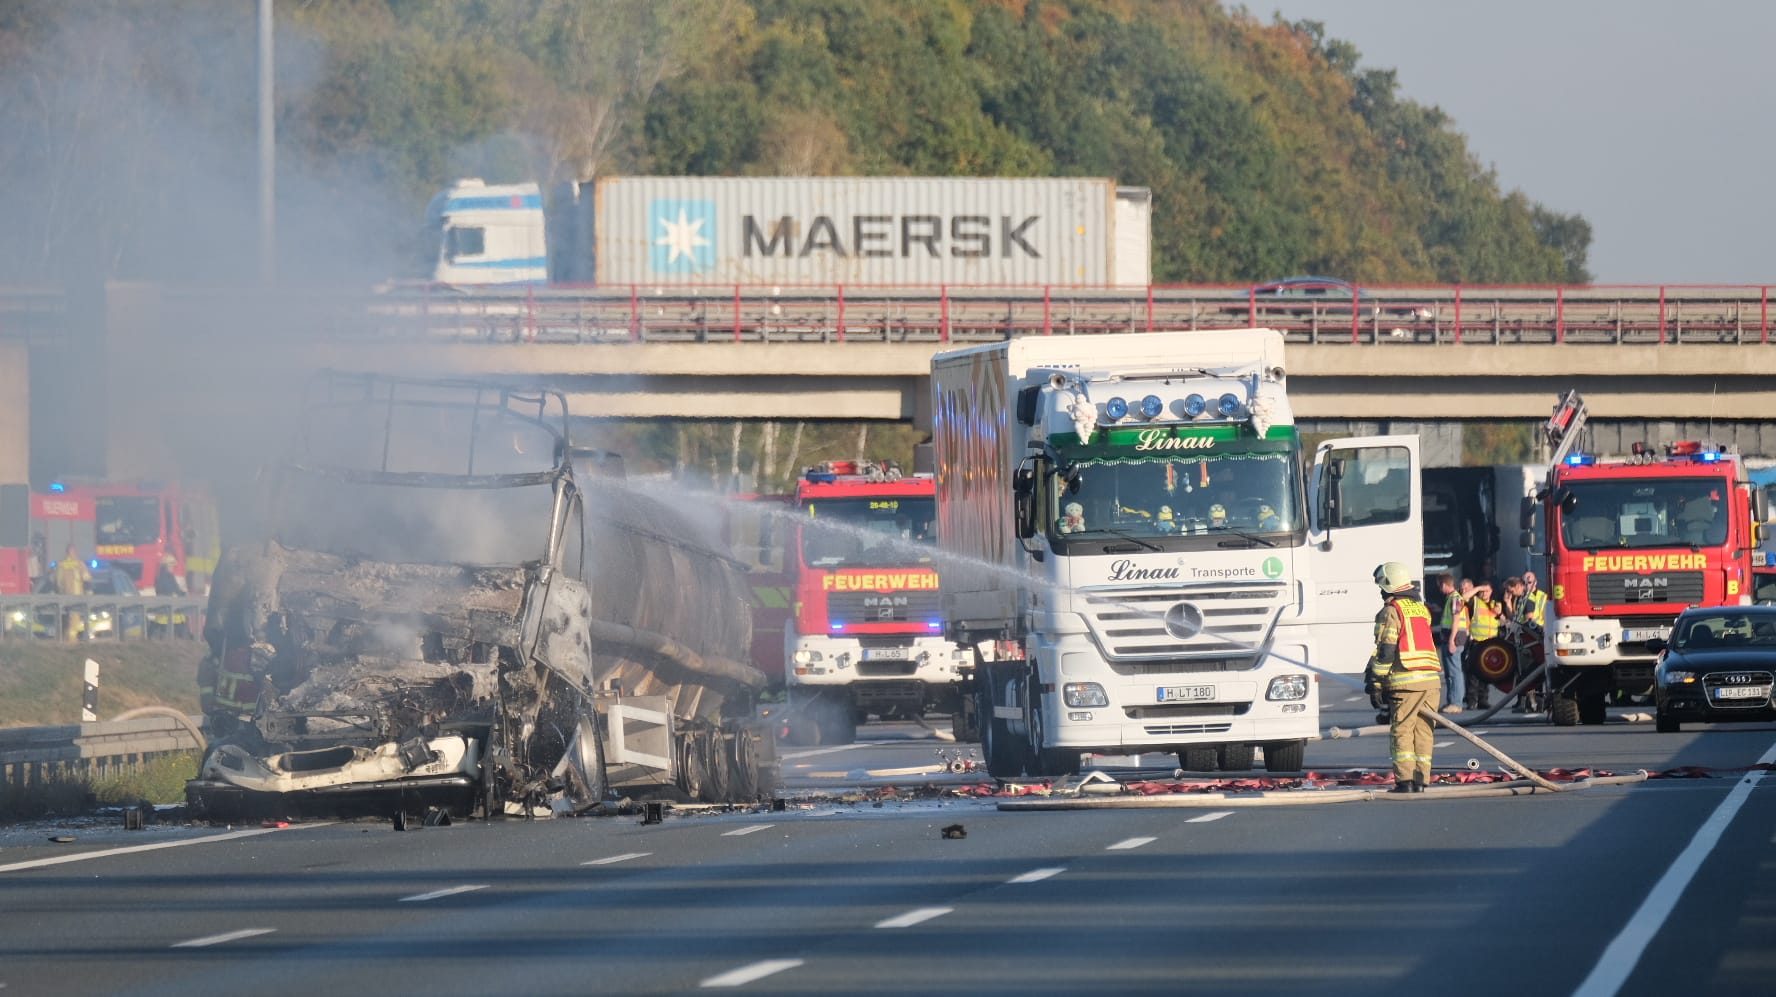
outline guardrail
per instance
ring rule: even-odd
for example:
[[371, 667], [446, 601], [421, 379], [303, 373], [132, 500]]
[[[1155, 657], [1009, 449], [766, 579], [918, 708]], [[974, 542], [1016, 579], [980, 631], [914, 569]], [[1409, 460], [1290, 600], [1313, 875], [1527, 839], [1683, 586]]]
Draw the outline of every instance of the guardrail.
[[[1473, 286], [1461, 285], [1369, 286], [1355, 292], [1262, 294], [1249, 287], [1182, 285], [1123, 288], [1090, 287], [654, 285], [459, 288], [426, 284], [391, 284], [376, 292], [305, 288], [242, 290], [173, 285], [131, 288], [128, 308], [152, 307], [172, 325], [238, 335], [242, 323], [271, 328], [283, 322], [286, 333], [331, 340], [412, 339], [454, 342], [681, 343], [981, 342], [1017, 336], [1270, 326], [1299, 343], [1395, 344], [1524, 343], [1627, 345], [1702, 343], [1769, 344], [1772, 330], [1770, 285]], [[0, 288], [0, 325], [55, 323], [64, 311], [56, 291]]]
[[184, 722], [174, 716], [158, 715], [129, 719], [79, 724], [0, 729], [0, 785], [21, 789], [44, 782], [74, 770], [101, 777], [120, 769], [138, 767], [155, 755], [204, 749], [196, 728], [202, 718], [192, 718]]
[[97, 641], [181, 640], [201, 638], [207, 600], [200, 597], [130, 596], [37, 594], [26, 596], [0, 596], [0, 642], [26, 640]]

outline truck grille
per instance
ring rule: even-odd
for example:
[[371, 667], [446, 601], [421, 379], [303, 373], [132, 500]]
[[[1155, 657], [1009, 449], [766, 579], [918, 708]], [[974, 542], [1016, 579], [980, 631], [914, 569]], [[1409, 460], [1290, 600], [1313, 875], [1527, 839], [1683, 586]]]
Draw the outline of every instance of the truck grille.
[[[1249, 670], [1257, 665], [1257, 653], [1250, 648], [1266, 645], [1286, 603], [1287, 585], [1275, 582], [1233, 582], [1160, 588], [1097, 587], [1081, 591], [1083, 616], [1096, 642], [1113, 665], [1163, 661], [1180, 671], [1214, 671]], [[1183, 638], [1166, 629], [1167, 612], [1181, 613], [1185, 618], [1201, 618], [1201, 631]]]
[[1679, 571], [1675, 572], [1631, 573], [1600, 573], [1587, 576], [1587, 597], [1592, 606], [1648, 603], [1691, 603], [1700, 601], [1704, 594], [1704, 573], [1697, 571]]
[[831, 622], [847, 624], [925, 622], [940, 619], [939, 594], [933, 590], [920, 590], [882, 593], [852, 592], [829, 594], [827, 598], [828, 615]]

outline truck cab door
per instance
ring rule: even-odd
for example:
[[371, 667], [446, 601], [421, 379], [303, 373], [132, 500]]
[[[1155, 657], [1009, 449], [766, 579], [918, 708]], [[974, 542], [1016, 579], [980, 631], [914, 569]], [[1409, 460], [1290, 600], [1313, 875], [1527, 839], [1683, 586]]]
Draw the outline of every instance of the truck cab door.
[[1310, 521], [1305, 615], [1313, 625], [1327, 670], [1360, 675], [1373, 648], [1373, 621], [1382, 604], [1373, 578], [1376, 566], [1387, 561], [1400, 561], [1419, 577], [1423, 571], [1423, 512], [1419, 442], [1417, 436], [1385, 436], [1328, 440], [1318, 445], [1308, 483]]

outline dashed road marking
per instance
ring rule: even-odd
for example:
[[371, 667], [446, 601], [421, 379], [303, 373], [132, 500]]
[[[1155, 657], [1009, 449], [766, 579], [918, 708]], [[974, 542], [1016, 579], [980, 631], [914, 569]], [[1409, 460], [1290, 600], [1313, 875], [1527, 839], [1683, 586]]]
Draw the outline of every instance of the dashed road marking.
[[400, 898], [399, 902], [422, 902], [475, 891], [488, 888], [488, 884], [479, 884], [475, 885], [463, 885]]
[[276, 928], [247, 928], [224, 933], [192, 939], [176, 943], [169, 947], [175, 948], [200, 948], [267, 934], [275, 932]]
[[743, 827], [724, 832], [722, 836], [742, 836], [773, 827], [773, 824], [763, 824]]
[[1155, 841], [1156, 837], [1133, 837], [1105, 847], [1108, 850], [1129, 850], [1138, 848]]
[[1436, 741], [1433, 743], [1434, 748], [1443, 748], [1451, 746], [1456, 742], [1452, 739], [1448, 739], [1450, 740]]
[[699, 986], [705, 988], [725, 988], [738, 987], [757, 980], [805, 964], [803, 959], [775, 959], [756, 962], [702, 980]]
[[646, 857], [653, 853], [624, 853], [587, 861], [580, 864], [584, 866], [596, 866], [613, 864]]
[[[18, 862], [0, 866], [0, 872], [17, 871], [105, 857], [170, 848], [212, 843], [272, 833], [284, 829], [274, 828], [263, 828], [237, 831], [202, 837], [107, 849]], [[305, 827], [325, 826], [323, 822], [301, 825]]]
[[1218, 811], [1205, 814], [1186, 820], [1185, 823], [1203, 823], [1216, 821], [1226, 817], [1232, 815], [1233, 811]]
[[953, 912], [954, 908], [950, 907], [930, 907], [914, 909], [879, 922], [874, 927], [881, 928], [902, 928], [912, 926], [944, 915]]
[[1009, 880], [1008, 883], [1013, 884], [1034, 883], [1055, 876], [1065, 871], [1065, 867], [1048, 867], [1035, 869], [1018, 875]]

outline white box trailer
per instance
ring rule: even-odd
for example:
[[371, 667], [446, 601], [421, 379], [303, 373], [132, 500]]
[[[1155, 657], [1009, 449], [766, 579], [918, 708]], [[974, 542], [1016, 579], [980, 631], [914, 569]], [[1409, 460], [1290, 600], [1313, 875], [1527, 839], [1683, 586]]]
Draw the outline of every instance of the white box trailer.
[[1416, 436], [1330, 440], [1305, 453], [1289, 405], [1282, 335], [1270, 329], [1072, 337], [1027, 337], [939, 354], [933, 358], [933, 431], [942, 571], [941, 610], [946, 637], [961, 645], [995, 641], [1008, 653], [977, 661], [973, 694], [987, 765], [996, 777], [1077, 772], [1082, 753], [1177, 752], [1186, 769], [1248, 770], [1260, 745], [1270, 771], [1299, 770], [1306, 741], [1318, 736], [1319, 677], [1359, 675], [1373, 646], [1373, 620], [1381, 605], [1372, 572], [1380, 561], [1422, 562], [1422, 532]]

